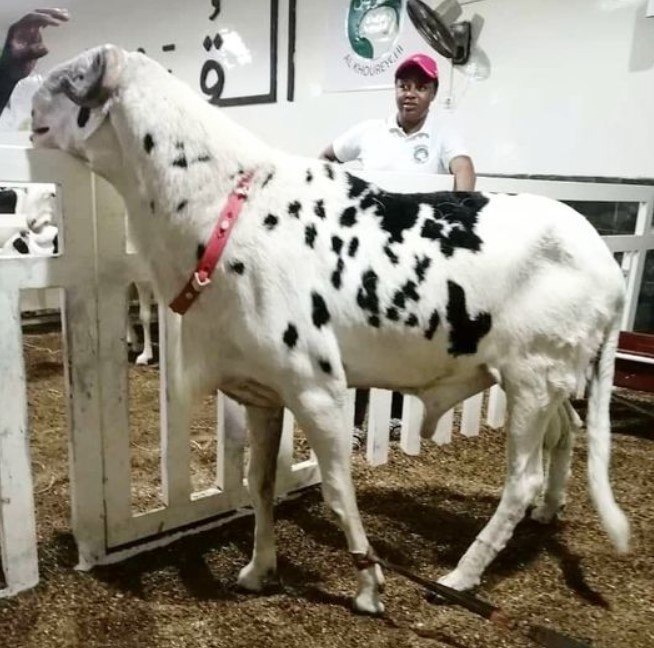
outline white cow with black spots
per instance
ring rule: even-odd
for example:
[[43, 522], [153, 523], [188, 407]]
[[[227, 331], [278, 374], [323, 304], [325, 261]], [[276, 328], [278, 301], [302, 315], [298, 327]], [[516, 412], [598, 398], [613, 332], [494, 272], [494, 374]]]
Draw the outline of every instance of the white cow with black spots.
[[[109, 46], [92, 50], [53, 70], [34, 99], [34, 144], [63, 149], [84, 159], [118, 188], [128, 204], [134, 241], [148, 263], [160, 297], [169, 304], [186, 283], [228, 197], [244, 173], [253, 173], [250, 193], [208, 287], [179, 322], [178, 387], [187, 401], [202, 391], [219, 389], [247, 405], [251, 448], [249, 482], [256, 518], [253, 558], [238, 576], [241, 586], [258, 591], [277, 566], [273, 527], [273, 486], [284, 404], [292, 411], [314, 449], [321, 468], [323, 493], [345, 531], [348, 547], [360, 569], [355, 608], [370, 613], [381, 613], [381, 569], [366, 558], [370, 548], [357, 509], [351, 476], [345, 401], [347, 387], [381, 387], [419, 396], [426, 406], [422, 436], [430, 437], [440, 416], [455, 403], [499, 381], [508, 395], [508, 475], [498, 510], [444, 582], [459, 589], [471, 588], [506, 542], [543, 484], [542, 449], [547, 427], [572, 420], [568, 397], [588, 383], [589, 489], [605, 529], [619, 551], [628, 548], [629, 524], [613, 498], [608, 475], [610, 435], [609, 408], [615, 350], [624, 298], [623, 278], [608, 249], [586, 220], [567, 206], [542, 197], [456, 193], [401, 195], [387, 193], [330, 164], [285, 154], [266, 146], [144, 55]], [[563, 461], [556, 452], [540, 517], [550, 519], [560, 505], [569, 454], [563, 447]], [[79, 109], [92, 109], [82, 128], [76, 125]]]
[[58, 229], [56, 225], [56, 194], [51, 190], [36, 186], [31, 186], [15, 190], [6, 189], [4, 193], [11, 193], [15, 195], [14, 209], [15, 213], [25, 217], [25, 225], [6, 239], [0, 248], [0, 256], [18, 256], [22, 255], [45, 256], [56, 254], [58, 250]]

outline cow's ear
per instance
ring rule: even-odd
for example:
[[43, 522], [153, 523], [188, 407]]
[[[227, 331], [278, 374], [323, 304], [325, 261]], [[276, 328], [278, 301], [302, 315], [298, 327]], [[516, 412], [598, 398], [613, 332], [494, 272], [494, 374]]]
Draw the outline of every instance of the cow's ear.
[[125, 62], [126, 52], [118, 47], [111, 45], [104, 45], [87, 51], [56, 69], [50, 74], [50, 82], [52, 91], [65, 93], [67, 97], [77, 105], [92, 108], [101, 106], [111, 97], [117, 86]]

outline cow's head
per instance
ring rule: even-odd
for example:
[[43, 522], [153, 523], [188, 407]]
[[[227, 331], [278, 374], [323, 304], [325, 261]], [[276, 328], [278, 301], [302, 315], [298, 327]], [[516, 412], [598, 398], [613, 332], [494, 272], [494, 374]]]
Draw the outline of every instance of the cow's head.
[[28, 187], [26, 191], [26, 195], [23, 203], [28, 227], [33, 232], [38, 233], [42, 232], [46, 226], [55, 224], [56, 220], [56, 193], [50, 189], [45, 189], [38, 187]]
[[34, 96], [32, 116], [32, 141], [36, 147], [57, 148], [87, 159], [86, 141], [104, 124], [127, 55], [125, 51], [112, 45], [107, 45], [89, 50], [52, 70]]

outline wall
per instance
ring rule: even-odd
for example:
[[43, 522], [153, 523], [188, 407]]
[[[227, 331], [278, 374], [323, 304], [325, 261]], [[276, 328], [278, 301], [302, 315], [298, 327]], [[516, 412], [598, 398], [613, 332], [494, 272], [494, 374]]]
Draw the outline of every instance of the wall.
[[[471, 19], [479, 34], [477, 51], [470, 65], [451, 71], [447, 62], [440, 60], [443, 80], [437, 110], [444, 111], [443, 99], [451, 93], [454, 117], [464, 131], [479, 171], [487, 173], [516, 173], [634, 177], [654, 177], [654, 18], [645, 18], [646, 0], [464, 0], [464, 18]], [[321, 82], [329, 52], [328, 31], [330, 4], [327, 0], [297, 0], [296, 102], [286, 103], [286, 49], [288, 0], [280, 0], [279, 104], [229, 108], [230, 115], [272, 143], [303, 154], [315, 155], [338, 133], [362, 118], [386, 115], [393, 107], [392, 90], [321, 94]], [[83, 48], [111, 40], [133, 48], [135, 42], [152, 43], [200, 41], [203, 35], [192, 17], [179, 13], [179, 4], [173, 0], [146, 1], [116, 0], [111, 4], [93, 0], [62, 2], [73, 10], [73, 20], [64, 28], [47, 32], [51, 64], [64, 59]], [[193, 82], [201, 50], [179, 51], [175, 72]], [[192, 3], [194, 13], [199, 5], [202, 16], [211, 12], [209, 0]], [[154, 4], [161, 9], [154, 15], [147, 9]], [[257, 0], [240, 0], [254, 5]]]

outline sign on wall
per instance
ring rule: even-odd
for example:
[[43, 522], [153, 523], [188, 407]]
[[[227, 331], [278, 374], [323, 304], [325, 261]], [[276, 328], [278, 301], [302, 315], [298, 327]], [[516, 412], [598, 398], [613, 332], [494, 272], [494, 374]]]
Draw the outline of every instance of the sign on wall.
[[[212, 104], [223, 106], [276, 102], [278, 0], [256, 0], [256, 7], [254, 2], [210, 0], [215, 10], [209, 18], [216, 23], [217, 31], [214, 37], [207, 36], [203, 41], [203, 47], [208, 54], [200, 72], [200, 88]], [[244, 5], [251, 5], [247, 10]]]
[[335, 6], [331, 13], [328, 40], [329, 45], [323, 86], [325, 91], [349, 91], [392, 87], [394, 80], [394, 70], [402, 59], [415, 52], [422, 52], [434, 56], [434, 52], [415, 31], [406, 11], [406, 0], [331, 0]]
[[[165, 20], [150, 32], [144, 32], [139, 42], [134, 47], [159, 61], [172, 73], [188, 83], [214, 105], [227, 106], [275, 102], [277, 95], [277, 64], [278, 60], [277, 41], [279, 0], [204, 0], [204, 3], [191, 3], [176, 23]], [[165, 33], [165, 42], [160, 41]]]

